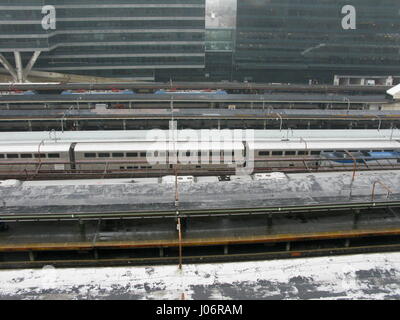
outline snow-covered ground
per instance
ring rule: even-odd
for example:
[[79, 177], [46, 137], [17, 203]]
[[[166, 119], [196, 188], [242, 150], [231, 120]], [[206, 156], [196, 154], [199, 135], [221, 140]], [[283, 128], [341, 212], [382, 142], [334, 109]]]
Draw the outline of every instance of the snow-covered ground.
[[156, 299], [400, 299], [400, 253], [375, 254], [299, 259], [236, 263], [185, 265], [181, 271], [175, 266], [56, 269], [50, 266], [35, 270], [0, 270], [0, 298], [5, 299]]

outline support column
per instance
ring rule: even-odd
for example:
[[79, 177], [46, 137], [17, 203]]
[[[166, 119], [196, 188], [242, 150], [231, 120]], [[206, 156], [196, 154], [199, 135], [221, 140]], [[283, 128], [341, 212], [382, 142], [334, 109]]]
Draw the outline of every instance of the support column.
[[354, 211], [353, 222], [353, 229], [357, 229], [358, 228], [358, 224], [360, 217], [360, 211], [361, 210], [357, 209]]
[[84, 222], [85, 221], [80, 220], [79, 223], [79, 230], [80, 236], [82, 241], [85, 241], [86, 239], [86, 226]]
[[21, 83], [27, 82], [27, 78], [40, 55], [42, 51], [35, 51], [25, 68], [23, 68], [22, 64], [21, 53], [18, 51], [14, 51], [15, 67], [15, 68], [12, 66], [2, 54], [0, 54], [0, 62], [9, 73], [12, 77], [14, 82]]
[[35, 261], [35, 256], [33, 251], [29, 251], [29, 259], [31, 262]]
[[228, 255], [229, 254], [229, 250], [228, 245], [225, 245], [224, 248], [224, 255]]
[[30, 60], [26, 66], [23, 72], [23, 80], [26, 81], [27, 77], [28, 76], [41, 53], [41, 51], [35, 51]]
[[16, 74], [15, 70], [5, 57], [1, 54], [0, 55], [0, 62], [4, 67], [10, 74], [15, 82], [17, 82], [17, 72]]
[[16, 51], [14, 53], [16, 69], [17, 77], [17, 81], [18, 83], [22, 83], [23, 81], [23, 73], [21, 57], [20, 52]]

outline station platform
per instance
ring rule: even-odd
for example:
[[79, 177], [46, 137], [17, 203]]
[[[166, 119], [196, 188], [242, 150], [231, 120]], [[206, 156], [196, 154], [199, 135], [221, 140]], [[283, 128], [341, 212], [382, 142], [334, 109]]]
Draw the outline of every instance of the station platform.
[[[297, 173], [285, 174], [281, 179], [267, 178], [263, 180], [253, 180], [253, 176], [232, 176], [230, 181], [219, 181], [217, 177], [196, 177], [194, 182], [178, 183], [178, 189], [175, 188], [175, 183], [168, 183], [158, 178], [151, 178], [96, 180], [7, 182], [0, 183], [0, 221], [14, 220], [57, 219], [67, 220], [72, 219], [125, 218], [150, 217], [175, 217], [177, 209], [182, 215], [189, 216], [278, 213], [283, 212], [326, 211], [332, 210], [357, 209], [376, 207], [400, 206], [400, 171], [380, 171], [356, 172], [353, 180], [353, 172], [305, 173]], [[177, 194], [179, 201], [175, 201]]]
[[270, 108], [260, 109], [239, 109], [235, 110], [219, 109], [185, 109], [175, 108], [174, 110], [168, 109], [110, 109], [68, 110], [68, 113], [64, 110], [0, 110], [0, 122], [24, 120], [44, 121], [54, 119], [59, 122], [63, 117], [65, 121], [70, 120], [144, 120], [148, 119], [153, 120], [164, 119], [171, 120], [172, 116], [175, 119], [188, 119], [192, 120], [199, 119], [275, 119], [280, 116], [284, 119], [290, 119], [299, 120], [306, 119], [311, 120], [316, 119], [327, 120], [331, 119], [366, 120], [390, 120], [400, 118], [400, 111], [360, 110], [351, 110], [347, 111], [333, 110], [284, 109], [274, 109]]
[[168, 94], [143, 94], [125, 95], [127, 94], [115, 95], [100, 94], [84, 95], [80, 94], [74, 95], [32, 95], [26, 96], [22, 95], [12, 96], [0, 96], [0, 104], [12, 104], [16, 103], [23, 104], [46, 103], [114, 103], [130, 102], [134, 103], [143, 102], [149, 103], [150, 102], [197, 102], [232, 103], [321, 103], [354, 104], [372, 103], [377, 104], [387, 103], [392, 102], [384, 95], [339, 95], [287, 93], [285, 94], [227, 94], [229, 95], [176, 94], [172, 95]]
[[[57, 242], [57, 237], [51, 238], [54, 234], [48, 234], [42, 236], [54, 241], [50, 242], [36, 242], [34, 241], [19, 243], [14, 234], [12, 239], [8, 239], [3, 235], [0, 236], [0, 252], [17, 252], [40, 251], [70, 251], [85, 250], [108, 249], [132, 249], [155, 248], [166, 248], [183, 246], [184, 247], [216, 246], [253, 244], [282, 243], [316, 240], [343, 239], [352, 239], [368, 237], [400, 236], [400, 221], [397, 221], [398, 228], [384, 228], [377, 226], [373, 229], [352, 230], [342, 231], [301, 233], [285, 234], [277, 234], [249, 236], [211, 237], [195, 238], [189, 236], [185, 239], [181, 240], [171, 237], [166, 239], [154, 240], [133, 240], [117, 241], [113, 240], [85, 241], [76, 241], [72, 240], [63, 242]], [[154, 233], [155, 237], [158, 234]]]

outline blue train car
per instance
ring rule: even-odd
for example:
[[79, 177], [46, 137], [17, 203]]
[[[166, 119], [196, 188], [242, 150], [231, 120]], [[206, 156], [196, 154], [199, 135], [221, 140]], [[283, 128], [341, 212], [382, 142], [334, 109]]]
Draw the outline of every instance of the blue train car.
[[[356, 160], [357, 163], [361, 163], [379, 160], [396, 160], [396, 161], [400, 159], [400, 152], [396, 151], [371, 151], [373, 152], [365, 151], [359, 152], [353, 152], [351, 153]], [[332, 152], [328, 153], [321, 153], [321, 157], [334, 162], [339, 163], [346, 164], [350, 164], [354, 163], [353, 157], [344, 152]]]
[[19, 95], [17, 96], [24, 95], [36, 95], [37, 93], [36, 91], [28, 90], [27, 91], [21, 90], [10, 90], [8, 91], [0, 91], [0, 96], [8, 96], [13, 95], [11, 96]]

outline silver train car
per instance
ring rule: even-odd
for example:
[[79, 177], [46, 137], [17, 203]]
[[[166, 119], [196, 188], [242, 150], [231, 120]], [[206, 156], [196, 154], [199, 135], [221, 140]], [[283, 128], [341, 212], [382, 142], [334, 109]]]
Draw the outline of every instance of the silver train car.
[[246, 167], [273, 169], [292, 167], [308, 167], [353, 165], [354, 155], [365, 154], [365, 161], [384, 161], [392, 164], [399, 163], [400, 157], [400, 141], [386, 138], [373, 138], [359, 139], [342, 137], [333, 139], [312, 138], [305, 139], [294, 138], [290, 139], [260, 138], [250, 141], [230, 140], [223, 144], [204, 141], [198, 143], [162, 141], [158, 142], [141, 139], [107, 139], [107, 138], [88, 140], [83, 139], [54, 141], [49, 139], [44, 141], [3, 141], [0, 145], [0, 173], [18, 172], [47, 171], [114, 171], [133, 172], [137, 170], [161, 170], [172, 169], [177, 165], [181, 169], [194, 170], [199, 169], [212, 171], [216, 170]]

